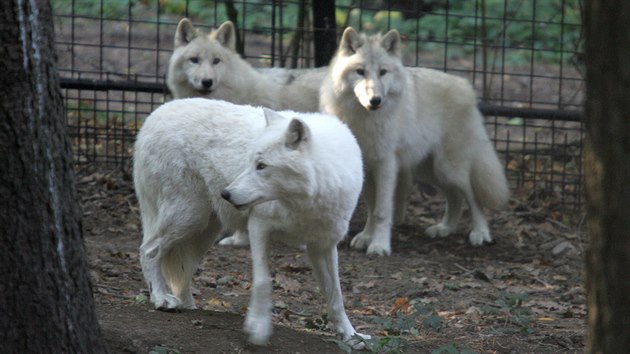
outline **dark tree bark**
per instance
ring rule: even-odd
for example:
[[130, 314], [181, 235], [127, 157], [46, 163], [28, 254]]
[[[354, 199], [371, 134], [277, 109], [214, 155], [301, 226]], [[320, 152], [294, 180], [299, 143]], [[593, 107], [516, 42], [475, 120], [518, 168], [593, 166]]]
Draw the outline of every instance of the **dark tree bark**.
[[44, 0], [8, 0], [0, 3], [0, 109], [0, 351], [14, 353], [87, 353], [106, 352], [96, 317], [80, 224], [80, 214], [75, 193], [71, 148], [67, 137], [58, 77], [55, 67], [53, 49], [53, 25], [50, 4]]
[[314, 54], [315, 67], [327, 66], [334, 55], [337, 47], [336, 36], [335, 0], [312, 0], [313, 18], [313, 30]]
[[630, 0], [587, 0], [584, 15], [586, 79], [587, 96], [585, 107], [585, 124], [588, 136], [585, 170], [586, 181], [589, 246], [587, 256], [588, 342], [587, 351], [593, 353], [627, 353], [630, 347], [630, 105]]

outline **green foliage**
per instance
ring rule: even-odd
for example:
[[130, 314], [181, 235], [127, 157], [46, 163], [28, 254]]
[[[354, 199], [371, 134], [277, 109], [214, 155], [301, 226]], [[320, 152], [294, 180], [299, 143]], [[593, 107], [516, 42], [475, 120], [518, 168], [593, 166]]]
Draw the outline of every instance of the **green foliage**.
[[[554, 63], [571, 60], [580, 39], [580, 25], [581, 21], [579, 0], [520, 1], [486, 0], [485, 10], [481, 8], [481, 1], [433, 1], [434, 6], [432, 12], [425, 13], [419, 19], [411, 18], [406, 19], [400, 11], [357, 9], [355, 0], [337, 0], [336, 20], [339, 28], [349, 25], [370, 33], [380, 32], [396, 27], [409, 41], [408, 50], [413, 50], [417, 42], [420, 51], [443, 53], [450, 58], [482, 54], [478, 47], [484, 43], [489, 50], [487, 61], [504, 61], [509, 64], [525, 64], [533, 60]], [[228, 19], [225, 2], [212, 0], [109, 0], [104, 2], [86, 1], [75, 1], [72, 9], [73, 0], [51, 0], [55, 14], [98, 17], [102, 16], [107, 19], [146, 18], [147, 14], [154, 17], [156, 13], [170, 17], [174, 21], [187, 14], [195, 21], [203, 23], [219, 23]], [[241, 25], [252, 30], [269, 28], [274, 9], [270, 2], [265, 0], [249, 0], [245, 2], [234, 2]], [[300, 2], [287, 2], [281, 8], [276, 6], [277, 25], [290, 28], [296, 26]], [[285, 30], [284, 34], [287, 39], [293, 32]], [[485, 21], [480, 20], [482, 15], [486, 17]]]
[[[533, 60], [555, 63], [572, 60], [572, 51], [576, 51], [580, 38], [580, 27], [581, 19], [579, 2], [558, 0], [540, 1], [520, 1], [486, 0], [484, 10], [479, 1], [450, 1], [435, 1], [433, 11], [418, 18], [405, 19], [401, 12], [391, 11], [362, 10], [355, 8], [350, 9], [351, 0], [338, 0], [337, 23], [340, 28], [346, 24], [370, 32], [381, 32], [394, 27], [408, 38], [410, 45], [418, 41], [419, 50], [429, 52], [444, 52], [450, 58], [469, 56], [476, 52], [480, 55], [479, 46], [485, 43], [493, 60], [504, 60], [510, 64], [525, 64]], [[444, 42], [452, 43], [445, 49]], [[485, 22], [480, 18], [485, 14]]]
[[523, 306], [523, 303], [529, 299], [529, 294], [525, 293], [516, 293], [502, 292], [499, 298], [495, 302], [498, 307], [490, 306], [485, 306], [481, 309], [484, 313], [502, 316], [505, 318], [505, 322], [517, 326], [521, 332], [528, 334], [534, 332], [534, 329], [530, 327], [532, 313], [530, 309]]
[[170, 348], [162, 345], [155, 345], [157, 346], [153, 347], [151, 351], [149, 351], [149, 354], [181, 354], [181, 352], [175, 349]]

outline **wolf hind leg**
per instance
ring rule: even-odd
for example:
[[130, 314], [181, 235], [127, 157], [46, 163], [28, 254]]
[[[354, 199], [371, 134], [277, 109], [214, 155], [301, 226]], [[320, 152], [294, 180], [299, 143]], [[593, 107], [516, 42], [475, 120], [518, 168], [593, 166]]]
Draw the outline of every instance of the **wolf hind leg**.
[[413, 174], [410, 168], [402, 168], [399, 172], [397, 181], [395, 194], [394, 221], [394, 225], [402, 225], [404, 222], [406, 217], [409, 193], [413, 185]]
[[190, 279], [201, 257], [216, 237], [221, 226], [216, 218], [211, 218], [208, 206], [204, 202], [197, 203], [193, 200], [187, 200], [185, 204], [178, 203], [168, 207], [162, 207], [160, 215], [156, 219], [155, 225], [142, 225], [149, 230], [154, 230], [154, 233], [146, 235], [140, 248], [140, 258], [143, 272], [151, 293], [151, 301], [156, 308], [170, 310], [178, 308], [189, 308], [194, 306], [190, 292]]
[[162, 256], [160, 250], [166, 246], [160, 243], [161, 239], [157, 238], [147, 242], [143, 242], [140, 248], [140, 258], [143, 274], [149, 288], [151, 302], [158, 308], [174, 309], [180, 307], [182, 302], [179, 298], [171, 293], [166, 280], [162, 273], [161, 266]]
[[442, 186], [441, 188], [442, 192], [446, 198], [446, 208], [442, 219], [439, 223], [429, 227], [425, 231], [425, 233], [432, 238], [437, 237], [445, 237], [456, 231], [459, 220], [460, 220], [463, 209], [464, 196], [456, 186]]
[[206, 228], [200, 232], [196, 233], [174, 246], [170, 252], [165, 256], [162, 265], [162, 271], [171, 287], [173, 294], [181, 300], [181, 308], [190, 309], [195, 309], [196, 305], [192, 293], [191, 283], [192, 277], [203, 257], [218, 235], [221, 228], [218, 218], [211, 218]]
[[465, 191], [465, 196], [469, 207], [472, 224], [472, 228], [469, 237], [469, 242], [474, 246], [479, 246], [483, 244], [492, 242], [492, 239], [487, 221], [482, 208], [477, 201], [471, 187], [471, 189]]

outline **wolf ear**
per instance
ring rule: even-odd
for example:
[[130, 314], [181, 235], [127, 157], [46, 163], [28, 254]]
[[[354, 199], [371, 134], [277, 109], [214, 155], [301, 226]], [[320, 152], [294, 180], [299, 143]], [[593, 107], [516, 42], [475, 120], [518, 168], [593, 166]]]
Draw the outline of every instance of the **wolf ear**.
[[286, 118], [275, 111], [268, 108], [262, 107], [265, 118], [267, 126], [273, 125], [275, 123], [286, 119]]
[[340, 43], [339, 51], [344, 55], [352, 55], [364, 44], [364, 40], [352, 27], [347, 27], [344, 31]]
[[400, 57], [401, 53], [401, 40], [399, 32], [396, 29], [392, 29], [384, 35], [381, 39], [381, 46], [389, 53], [396, 56]]
[[229, 49], [235, 51], [236, 44], [235, 33], [235, 27], [231, 21], [226, 21], [215, 31], [212, 32], [210, 36], [214, 39], [218, 41], [220, 44]]
[[187, 45], [189, 43], [195, 38], [197, 37], [197, 31], [193, 26], [191, 21], [187, 18], [182, 18], [179, 23], [176, 30], [176, 34], [174, 40], [174, 47], [176, 48]]
[[285, 146], [290, 149], [294, 150], [298, 148], [306, 143], [310, 140], [310, 130], [308, 126], [301, 120], [297, 118], [293, 118], [289, 125], [289, 126], [285, 135]]

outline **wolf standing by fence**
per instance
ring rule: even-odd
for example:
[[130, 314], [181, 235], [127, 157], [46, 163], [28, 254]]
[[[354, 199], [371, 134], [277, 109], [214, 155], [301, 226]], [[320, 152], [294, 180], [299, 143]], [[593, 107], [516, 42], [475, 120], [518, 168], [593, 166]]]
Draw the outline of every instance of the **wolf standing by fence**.
[[395, 29], [383, 35], [368, 36], [357, 33], [353, 28], [347, 28], [344, 32], [337, 52], [321, 89], [320, 103], [322, 111], [339, 117], [349, 125], [361, 146], [366, 167], [366, 181], [364, 191], [368, 209], [367, 221], [363, 231], [352, 239], [352, 248], [367, 249], [368, 254], [391, 255], [391, 221], [403, 221], [409, 191], [416, 176], [440, 189], [447, 199], [446, 212], [441, 222], [428, 228], [425, 232], [431, 237], [448, 235], [455, 231], [461, 215], [464, 201], [469, 205], [472, 221], [472, 230], [469, 235], [470, 244], [479, 245], [492, 240], [482, 207], [496, 208], [505, 205], [510, 194], [504, 171], [484, 128], [482, 116], [477, 108], [474, 90], [466, 80], [434, 70], [418, 68], [410, 70], [403, 66], [401, 58], [401, 38]]
[[225, 100], [234, 103], [268, 107], [277, 110], [287, 109], [300, 112], [318, 112], [319, 88], [326, 72], [326, 68], [316, 69], [299, 69], [289, 70], [281, 68], [263, 69], [255, 69], [235, 52], [235, 28], [231, 21], [226, 21], [217, 29], [208, 34], [194, 28], [190, 20], [184, 18], [179, 22], [174, 39], [174, 51], [170, 59], [167, 77], [167, 85], [175, 98], [194, 97], [204, 97]]

